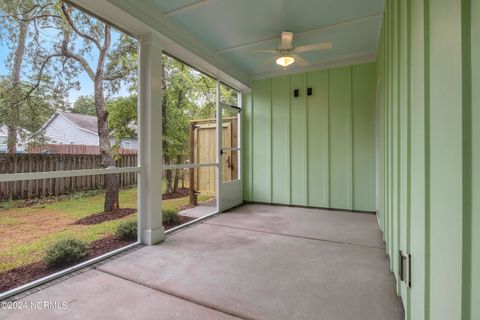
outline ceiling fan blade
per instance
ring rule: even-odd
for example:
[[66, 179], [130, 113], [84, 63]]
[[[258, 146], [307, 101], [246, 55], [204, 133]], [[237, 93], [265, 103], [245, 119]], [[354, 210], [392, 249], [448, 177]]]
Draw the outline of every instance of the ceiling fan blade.
[[291, 46], [293, 38], [293, 32], [283, 31], [281, 35], [281, 45], [280, 49], [286, 50], [291, 48]]
[[271, 49], [267, 49], [263, 50], [253, 50], [249, 52], [258, 53], [267, 53], [272, 54], [277, 53], [277, 50]]
[[309, 45], [305, 45], [297, 47], [294, 50], [294, 52], [299, 53], [312, 51], [316, 51], [320, 50], [329, 49], [333, 47], [333, 44], [330, 42], [326, 42], [322, 43]]
[[296, 60], [294, 62], [299, 65], [299, 66], [304, 67], [308, 66], [310, 63], [304, 59], [299, 56], [295, 54], [291, 56]]
[[275, 62], [277, 58], [277, 56], [274, 56], [272, 57], [260, 65], [259, 68], [261, 69]]

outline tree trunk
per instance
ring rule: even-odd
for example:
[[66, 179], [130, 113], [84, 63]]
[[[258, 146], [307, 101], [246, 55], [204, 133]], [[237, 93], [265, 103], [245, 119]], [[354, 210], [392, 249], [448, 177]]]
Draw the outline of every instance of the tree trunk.
[[[179, 169], [175, 169], [175, 174], [173, 188], [173, 192], [177, 192], [178, 190], [180, 171]], [[178, 93], [177, 102], [177, 108], [180, 109], [182, 108], [184, 92], [183, 88], [180, 88]], [[183, 160], [181, 155], [177, 154], [176, 157], [176, 164], [181, 164]], [[181, 69], [183, 73], [184, 67], [183, 63]]]
[[[175, 169], [175, 174], [173, 186], [173, 192], [177, 192], [178, 190], [179, 183], [181, 172], [181, 170], [179, 169]], [[177, 164], [181, 164], [183, 160], [181, 155], [177, 155]]]
[[173, 185], [173, 190], [171, 191], [176, 192], [178, 191], [179, 181], [180, 171], [179, 169], [175, 169], [175, 173]]
[[13, 61], [11, 82], [12, 84], [12, 95], [10, 113], [7, 117], [8, 125], [7, 152], [14, 155], [17, 151], [17, 141], [19, 121], [20, 117], [19, 112], [19, 104], [16, 103], [19, 99], [21, 89], [21, 85], [20, 81], [22, 64], [25, 53], [25, 46], [29, 25], [29, 21], [20, 22], [20, 27], [18, 37], [17, 46], [14, 53]]
[[[106, 26], [105, 29], [105, 46], [100, 50], [94, 82], [94, 99], [98, 124], [99, 146], [101, 156], [102, 166], [106, 168], [115, 166], [115, 162], [113, 158], [112, 150], [108, 125], [108, 113], [105, 109], [105, 102], [103, 82], [104, 70], [104, 65], [107, 51], [110, 44], [110, 27]], [[105, 176], [105, 186], [106, 190], [104, 206], [104, 212], [119, 210], [119, 178], [118, 174], [110, 174]]]
[[[167, 115], [167, 103], [166, 88], [165, 67], [165, 63], [162, 63], [162, 89], [163, 93], [162, 102], [162, 144], [164, 163], [166, 164], [170, 164], [170, 157], [168, 154], [169, 150], [168, 149], [168, 142], [166, 138]], [[166, 188], [165, 194], [173, 193], [172, 176], [172, 170], [165, 170]]]
[[[101, 156], [102, 166], [106, 168], [115, 166], [115, 162], [113, 158], [108, 127], [108, 114], [104, 109], [104, 104], [103, 85], [101, 80], [99, 86], [96, 80], [95, 85], [95, 102], [97, 110], [98, 123], [99, 145]], [[105, 186], [106, 190], [104, 206], [104, 212], [119, 210], [119, 178], [118, 174], [109, 174], [105, 176]], [[97, 87], [101, 87], [101, 89], [97, 89]]]
[[14, 125], [10, 125], [10, 123], [7, 127], [7, 135], [8, 133], [7, 142], [7, 153], [12, 154], [16, 154], [17, 150], [17, 137], [18, 133], [17, 129]]
[[[166, 189], [165, 193], [168, 194], [173, 193], [173, 183], [172, 174], [172, 170], [168, 169], [169, 170], [165, 170], [166, 185]], [[169, 161], [166, 160], [166, 164], [169, 164]], [[170, 157], [166, 157], [166, 159], [168, 158]]]
[[[108, 113], [105, 109], [104, 83], [107, 53], [111, 44], [111, 27], [107, 24], [102, 25], [104, 29], [103, 40], [100, 35], [99, 39], [85, 34], [77, 29], [71, 16], [71, 7], [66, 7], [64, 2], [61, 2], [61, 9], [69, 25], [68, 29], [63, 34], [64, 38], [62, 44], [61, 51], [62, 55], [79, 63], [92, 80], [94, 84], [94, 99], [98, 130], [99, 146], [101, 158], [101, 164], [103, 168], [107, 168], [115, 166], [110, 140], [110, 136], [108, 124]], [[90, 67], [88, 62], [81, 55], [72, 53], [69, 48], [70, 36], [70, 32], [74, 32], [92, 45], [94, 45], [98, 48], [99, 52], [95, 71]], [[104, 212], [115, 211], [119, 209], [119, 192], [120, 182], [118, 174], [107, 174], [104, 179], [106, 192], [105, 196], [104, 207]], [[94, 31], [98, 35], [100, 30]]]

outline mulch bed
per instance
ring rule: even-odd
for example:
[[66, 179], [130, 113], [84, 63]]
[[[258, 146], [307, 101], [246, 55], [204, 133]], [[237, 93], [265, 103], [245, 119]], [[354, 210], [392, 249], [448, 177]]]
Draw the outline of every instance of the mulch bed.
[[178, 187], [177, 192], [171, 193], [165, 193], [162, 195], [162, 199], [165, 200], [180, 198], [182, 198], [188, 196], [189, 196], [189, 189], [187, 188], [179, 188]]
[[[13, 269], [0, 273], [0, 293], [30, 282], [68, 267], [68, 265], [60, 268], [48, 268], [44, 262], [40, 261]], [[128, 241], [119, 239], [112, 235], [92, 242], [88, 246], [86, 255], [79, 261], [74, 264], [91, 259], [114, 250], [125, 246], [134, 242], [135, 241]]]
[[83, 218], [76, 221], [74, 224], [85, 225], [89, 225], [98, 224], [103, 222], [106, 221], [119, 219], [132, 214], [136, 213], [137, 209], [127, 208], [122, 208], [124, 209], [119, 209], [115, 211], [97, 213]]
[[[102, 212], [91, 215], [78, 220], [73, 223], [79, 225], [89, 225], [98, 224], [106, 221], [119, 219], [135, 213], [136, 213], [137, 209], [127, 208], [122, 208], [124, 209], [119, 209], [115, 211], [107, 212]], [[162, 197], [163, 200], [181, 198], [185, 197], [189, 195], [189, 188], [179, 188], [176, 193], [163, 194]], [[169, 228], [176, 226], [174, 225]]]
[[22, 285], [37, 279], [45, 276], [49, 273], [52, 273], [56, 270], [49, 270], [46, 266], [43, 261], [23, 266], [0, 273], [0, 293]]
[[[40, 261], [13, 269], [0, 273], [0, 292], [4, 292], [56, 272], [68, 267], [66, 266], [54, 269], [48, 268], [44, 262]], [[135, 241], [128, 241], [119, 239], [113, 235], [111, 235], [104, 238], [91, 242], [88, 246], [86, 255], [79, 261], [74, 264], [91, 259], [132, 243]], [[180, 223], [172, 225], [164, 225], [166, 231], [167, 230], [195, 219], [191, 217], [178, 216], [180, 217]], [[131, 209], [121, 209], [124, 210], [133, 210], [130, 214], [134, 213], [137, 210]]]
[[164, 229], [167, 230], [168, 230], [177, 226], [181, 225], [190, 221], [195, 220], [195, 218], [183, 216], [179, 215], [180, 221], [178, 224], [164, 224]]

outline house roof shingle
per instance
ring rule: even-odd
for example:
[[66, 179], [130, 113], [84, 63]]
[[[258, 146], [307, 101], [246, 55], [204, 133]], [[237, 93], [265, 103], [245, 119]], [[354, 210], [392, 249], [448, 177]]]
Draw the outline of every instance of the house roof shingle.
[[75, 125], [83, 129], [90, 131], [94, 133], [97, 133], [98, 129], [97, 121], [97, 117], [95, 116], [85, 115], [65, 112], [63, 111], [57, 111], [58, 113], [66, 118]]
[[[94, 134], [98, 134], [98, 130], [97, 117], [95, 116], [79, 114], [71, 113], [58, 110], [57, 113], [63, 116], [75, 125], [83, 129], [93, 132]], [[136, 135], [137, 131], [137, 125], [133, 124], [129, 124], [128, 127], [133, 130]]]

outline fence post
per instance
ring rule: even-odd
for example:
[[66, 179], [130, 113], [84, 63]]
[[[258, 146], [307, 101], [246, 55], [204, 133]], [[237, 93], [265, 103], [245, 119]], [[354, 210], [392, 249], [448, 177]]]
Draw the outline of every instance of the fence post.
[[[190, 167], [189, 172], [189, 203], [192, 205], [197, 206], [197, 197], [195, 189], [195, 169]], [[194, 122], [190, 122], [189, 131], [189, 162], [193, 164], [194, 162], [195, 164], [194, 136], [196, 123]]]

